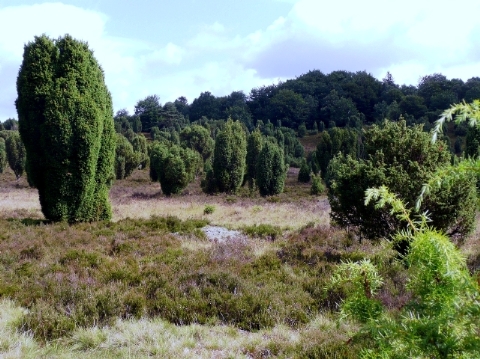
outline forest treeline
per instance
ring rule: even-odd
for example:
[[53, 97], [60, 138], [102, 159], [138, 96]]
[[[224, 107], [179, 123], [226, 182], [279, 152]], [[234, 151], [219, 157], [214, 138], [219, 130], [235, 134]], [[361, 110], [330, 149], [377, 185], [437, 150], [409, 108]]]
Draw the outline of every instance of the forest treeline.
[[276, 127], [282, 126], [298, 131], [301, 135], [308, 131], [312, 131], [335, 127], [356, 127], [380, 122], [387, 118], [396, 121], [403, 115], [408, 124], [425, 123], [428, 130], [442, 111], [454, 104], [463, 101], [470, 102], [480, 97], [480, 77], [473, 77], [465, 82], [459, 79], [447, 79], [443, 74], [435, 74], [424, 76], [417, 86], [396, 84], [390, 72], [381, 81], [364, 71], [355, 72], [337, 71], [327, 74], [314, 70], [298, 77], [278, 84], [253, 88], [248, 95], [241, 91], [235, 91], [228, 95], [218, 97], [207, 91], [203, 92], [190, 103], [183, 96], [162, 106], [158, 97], [154, 94], [138, 101], [132, 115], [125, 110], [118, 111], [115, 117], [117, 125], [123, 128], [130, 128], [135, 132], [150, 132], [155, 126], [162, 130], [172, 128], [178, 130], [190, 123], [197, 123], [226, 120], [230, 117], [240, 121], [250, 130], [271, 123]]
[[[448, 79], [442, 74], [427, 75], [420, 80], [418, 86], [397, 85], [389, 72], [381, 81], [364, 71], [355, 72], [337, 71], [327, 74], [314, 70], [298, 77], [278, 84], [253, 88], [247, 96], [241, 91], [234, 91], [229, 96], [216, 97], [209, 92], [204, 92], [190, 104], [184, 96], [162, 105], [158, 96], [152, 95], [138, 101], [132, 114], [123, 108], [114, 115], [115, 131], [119, 134], [116, 139], [115, 176], [118, 180], [127, 177], [137, 166], [148, 167], [154, 147], [157, 160], [159, 148], [151, 145], [146, 139], [162, 143], [170, 149], [166, 152], [175, 154], [178, 173], [173, 175], [179, 182], [165, 187], [167, 193], [177, 193], [200, 172], [206, 173], [204, 190], [210, 193], [215, 190], [213, 173], [215, 139], [223, 131], [229, 118], [239, 122], [247, 139], [257, 128], [263, 139], [282, 148], [285, 166], [301, 167], [300, 180], [309, 182], [312, 174], [320, 174], [324, 180], [330, 160], [339, 152], [361, 160], [367, 156], [363, 144], [365, 139], [361, 129], [375, 124], [379, 125], [386, 119], [396, 122], [402, 119], [409, 126], [417, 124], [422, 125], [424, 131], [429, 131], [442, 112], [452, 104], [480, 97], [480, 77], [473, 77], [465, 82], [459, 79]], [[480, 131], [463, 124], [449, 126], [443, 139], [454, 154], [479, 155]], [[244, 185], [247, 180], [252, 185], [258, 154], [246, 160]], [[314, 150], [305, 151], [299, 140], [307, 134], [316, 135]], [[14, 119], [8, 119], [0, 124], [0, 130], [18, 130], [18, 122]], [[18, 178], [23, 172], [21, 161], [12, 156], [11, 165]], [[6, 166], [7, 159], [6, 152], [0, 143], [0, 169]], [[200, 154], [201, 159], [197, 159], [187, 149]], [[159, 179], [153, 169], [152, 180]], [[8, 136], [4, 131], [1, 136], [6, 141]], [[22, 147], [18, 147], [17, 154], [22, 155]], [[251, 152], [253, 144], [247, 143], [247, 147]]]
[[[124, 109], [117, 111], [115, 118], [115, 125], [117, 132], [125, 132], [130, 129], [136, 133], [151, 133], [152, 137], [159, 136], [158, 131], [178, 131], [192, 123], [204, 125], [208, 123], [213, 132], [229, 118], [240, 121], [250, 131], [257, 127], [272, 126], [293, 129], [300, 138], [309, 132], [313, 133], [335, 127], [360, 127], [380, 122], [387, 118], [396, 122], [402, 116], [409, 125], [423, 123], [425, 130], [429, 130], [442, 112], [453, 104], [463, 101], [470, 102], [480, 97], [480, 77], [473, 77], [465, 81], [458, 79], [450, 79], [438, 73], [422, 77], [417, 86], [396, 84], [392, 75], [388, 73], [381, 81], [364, 71], [353, 72], [343, 71], [334, 71], [326, 75], [317, 69], [295, 78], [277, 84], [253, 88], [248, 95], [241, 91], [233, 91], [230, 95], [218, 97], [207, 91], [203, 92], [190, 103], [184, 96], [162, 105], [158, 96], [152, 95], [138, 101], [132, 114]], [[16, 120], [9, 118], [0, 125], [0, 130], [17, 129]], [[466, 128], [460, 128], [457, 135], [466, 136]], [[460, 140], [455, 146], [458, 154], [463, 144]]]
[[[463, 101], [470, 102], [480, 97], [480, 77], [473, 77], [465, 81], [458, 79], [450, 79], [438, 73], [422, 77], [417, 86], [396, 84], [392, 75], [388, 73], [381, 81], [364, 71], [353, 72], [343, 71], [334, 71], [326, 75], [318, 70], [313, 70], [296, 78], [275, 84], [253, 88], [248, 95], [241, 91], [234, 91], [226, 96], [216, 96], [208, 91], [203, 92], [190, 103], [184, 96], [180, 97], [173, 102], [168, 102], [162, 105], [158, 96], [152, 95], [138, 101], [131, 115], [125, 108], [115, 114], [116, 126], [125, 129], [130, 128], [135, 132], [150, 132], [155, 126], [161, 130], [173, 128], [178, 131], [189, 123], [198, 122], [226, 120], [230, 117], [240, 121], [250, 130], [258, 126], [262, 126], [270, 122], [275, 126], [283, 126], [302, 133], [304, 129], [309, 130], [337, 127], [356, 127], [366, 124], [378, 123], [384, 119], [397, 120], [402, 115], [408, 124], [419, 123], [430, 124], [436, 120], [442, 111], [454, 104]], [[16, 125], [15, 119], [7, 119], [0, 125], [0, 129], [15, 129]]]

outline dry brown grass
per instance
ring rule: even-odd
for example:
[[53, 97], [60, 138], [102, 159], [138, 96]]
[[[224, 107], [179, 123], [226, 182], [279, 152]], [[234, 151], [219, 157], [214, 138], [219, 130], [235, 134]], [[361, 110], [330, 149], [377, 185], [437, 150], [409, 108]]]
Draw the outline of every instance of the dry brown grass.
[[305, 149], [306, 154], [307, 153], [316, 150], [316, 146], [318, 145], [320, 137], [321, 137], [321, 133], [319, 133], [315, 135], [308, 135], [304, 137], [299, 139], [300, 142]]
[[9, 167], [4, 173], [0, 174], [0, 216], [4, 218], [43, 218], [41, 211], [37, 190], [29, 187], [26, 178], [22, 177], [17, 181], [13, 173]]
[[[293, 170], [289, 174], [286, 185], [285, 193], [273, 198], [263, 198], [256, 194], [249, 196], [248, 190], [244, 189], [236, 196], [223, 194], [215, 195], [207, 195], [202, 193], [198, 181], [190, 185], [182, 195], [167, 197], [162, 194], [158, 183], [153, 183], [149, 180], [147, 171], [137, 171], [128, 179], [116, 182], [111, 191], [111, 197], [115, 221], [126, 218], [148, 218], [152, 216], [175, 216], [183, 220], [188, 219], [207, 219], [214, 225], [223, 226], [234, 229], [257, 224], [268, 224], [282, 228], [297, 229], [311, 223], [326, 225], [329, 221], [329, 206], [326, 197], [316, 197], [308, 195], [309, 185], [299, 184], [296, 180], [297, 173]], [[213, 213], [208, 215], [204, 214], [205, 205], [212, 205], [216, 208]]]
[[[149, 218], [153, 216], [175, 216], [183, 220], [190, 219], [207, 219], [214, 225], [223, 226], [234, 229], [257, 224], [268, 224], [286, 229], [298, 229], [309, 223], [326, 225], [329, 221], [329, 207], [326, 197], [316, 197], [308, 195], [309, 185], [301, 184], [296, 181], [297, 172], [293, 169], [289, 173], [284, 193], [274, 198], [262, 198], [256, 193], [250, 196], [247, 188], [243, 188], [238, 195], [231, 195], [221, 194], [212, 196], [202, 193], [198, 180], [187, 188], [182, 195], [167, 197], [162, 194], [159, 183], [154, 183], [150, 181], [147, 170], [135, 171], [129, 178], [115, 182], [110, 193], [113, 210], [113, 220], [117, 221], [126, 218]], [[40, 207], [37, 190], [29, 188], [24, 176], [18, 182], [10, 169], [0, 175], [0, 216], [4, 218], [32, 218], [39, 219], [43, 218]], [[208, 215], [204, 214], [205, 205], [212, 205], [216, 208], [213, 213]]]

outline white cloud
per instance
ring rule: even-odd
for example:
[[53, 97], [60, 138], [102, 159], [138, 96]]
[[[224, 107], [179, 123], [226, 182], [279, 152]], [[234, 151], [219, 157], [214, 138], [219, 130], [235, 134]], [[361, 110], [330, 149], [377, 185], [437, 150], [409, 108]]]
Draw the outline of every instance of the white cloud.
[[[53, 38], [69, 33], [76, 38], [86, 40], [104, 69], [108, 86], [112, 94], [115, 110], [126, 107], [131, 111], [137, 101], [149, 95], [158, 94], [162, 102], [171, 101], [183, 94], [191, 101], [203, 91], [210, 91], [217, 96], [225, 95], [235, 90], [242, 90], [247, 93], [254, 87], [273, 83], [316, 69], [326, 72], [343, 69], [351, 71], [366, 70], [381, 79], [389, 70], [398, 83], [416, 84], [420, 76], [441, 72], [449, 77], [469, 78], [480, 74], [480, 24], [476, 20], [480, 7], [480, 2], [461, 1], [454, 4], [438, 2], [433, 5], [429, 1], [409, 0], [396, 4], [378, 0], [350, 1], [284, 0], [292, 3], [291, 11], [264, 27], [245, 36], [235, 34], [236, 24], [216, 22], [209, 24], [198, 25], [192, 21], [192, 27], [199, 26], [196, 35], [181, 43], [166, 42], [152, 43], [139, 39], [114, 37], [105, 30], [110, 18], [105, 14], [60, 3], [46, 3], [39, 5], [0, 8], [0, 120], [17, 116], [12, 102], [16, 99], [15, 82], [25, 42], [32, 41], [34, 36], [44, 33]], [[458, 15], [454, 8], [468, 9]]]
[[[22, 58], [24, 44], [33, 40], [34, 36], [44, 33], [52, 38], [57, 38], [67, 33], [78, 39], [87, 41], [105, 72], [106, 82], [112, 94], [115, 110], [125, 108], [132, 111], [137, 101], [149, 95], [158, 94], [163, 102], [172, 101], [183, 95], [191, 101], [204, 91], [210, 91], [218, 96], [225, 95], [235, 90], [243, 90], [248, 93], [251, 88], [276, 81], [259, 77], [255, 70], [242, 65], [243, 54], [255, 43], [254, 36], [242, 37], [230, 34], [230, 28], [218, 22], [201, 26], [197, 35], [182, 45], [172, 43], [156, 44], [137, 39], [122, 38], [110, 36], [106, 31], [106, 25], [110, 18], [104, 14], [61, 3], [47, 3], [39, 5], [0, 8], [0, 100], [0, 122], [9, 117], [17, 117], [13, 104], [16, 97], [15, 80]], [[18, 19], [22, 19], [24, 26], [18, 26]]]
[[[260, 75], [272, 74], [278, 70], [282, 75], [291, 77], [314, 68], [327, 72], [343, 69], [354, 71], [365, 69], [375, 74], [382, 70], [391, 71], [398, 80], [416, 84], [419, 77], [437, 71], [466, 79], [477, 74], [461, 71], [463, 64], [471, 69], [476, 68], [473, 63], [480, 62], [480, 57], [476, 50], [479, 44], [480, 24], [477, 19], [480, 8], [480, 2], [471, 0], [454, 3], [413, 0], [406, 0], [400, 3], [393, 3], [380, 0], [350, 1], [342, 0], [337, 1], [297, 0], [287, 17], [278, 20], [265, 30], [251, 35], [252, 42], [259, 44], [248, 53], [251, 66], [257, 68]], [[400, 72], [396, 77], [395, 71]]]
[[107, 20], [106, 15], [60, 3], [46, 3], [40, 5], [7, 7], [0, 10], [0, 48], [2, 53], [2, 57], [6, 55], [10, 59], [20, 60], [23, 53], [23, 46], [28, 42], [33, 41], [33, 37], [38, 35], [45, 34], [52, 38], [56, 38], [68, 33], [74, 37], [84, 41], [96, 40], [103, 33], [104, 25]]
[[[22, 58], [24, 44], [34, 40], [34, 36], [45, 34], [54, 39], [67, 33], [80, 40], [87, 41], [105, 72], [106, 82], [112, 94], [115, 109], [126, 107], [131, 108], [141, 98], [137, 95], [145, 91], [149, 94], [154, 93], [155, 88], [144, 88], [144, 84], [141, 79], [150, 76], [146, 72], [155, 67], [178, 66], [181, 62], [185, 52], [180, 46], [170, 43], [159, 45], [136, 39], [130, 39], [109, 36], [104, 29], [109, 18], [104, 14], [61, 3], [46, 3], [39, 5], [0, 8], [0, 84], [0, 122], [9, 117], [17, 117], [13, 104], [16, 97], [15, 80]], [[18, 25], [21, 18], [21, 26]]]

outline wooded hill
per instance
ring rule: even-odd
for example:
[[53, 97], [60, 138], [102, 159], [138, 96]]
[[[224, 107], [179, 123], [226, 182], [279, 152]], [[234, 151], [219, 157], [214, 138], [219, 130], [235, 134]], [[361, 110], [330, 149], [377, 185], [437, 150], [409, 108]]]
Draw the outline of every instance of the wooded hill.
[[397, 85], [389, 72], [381, 82], [365, 71], [354, 72], [336, 71], [326, 74], [318, 70], [313, 70], [296, 78], [273, 85], [264, 86], [252, 89], [248, 95], [240, 91], [234, 91], [230, 95], [218, 97], [207, 91], [202, 93], [189, 104], [185, 97], [180, 97], [173, 102], [167, 102], [162, 106], [157, 95], [149, 96], [138, 102], [132, 116], [125, 110], [118, 111], [115, 121], [125, 127], [130, 127], [136, 132], [147, 132], [156, 126], [162, 129], [173, 127], [178, 130], [189, 123], [194, 122], [225, 120], [229, 117], [241, 121], [250, 131], [253, 127], [271, 122], [275, 126], [281, 125], [296, 130], [304, 126], [306, 130], [351, 126], [356, 127], [381, 121], [386, 118], [397, 121], [401, 115], [406, 119], [408, 124], [425, 123], [427, 130], [443, 110], [463, 100], [469, 102], [480, 97], [480, 77], [473, 77], [465, 82], [460, 79], [447, 79], [443, 74], [435, 74], [424, 76], [417, 86]]

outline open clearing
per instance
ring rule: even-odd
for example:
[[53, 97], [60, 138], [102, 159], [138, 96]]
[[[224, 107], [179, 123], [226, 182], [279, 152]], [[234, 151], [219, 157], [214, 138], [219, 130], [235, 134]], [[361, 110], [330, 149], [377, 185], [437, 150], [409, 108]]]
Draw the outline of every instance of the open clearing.
[[[129, 178], [115, 182], [110, 192], [113, 211], [113, 220], [116, 221], [127, 218], [149, 218], [153, 216], [175, 216], [182, 220], [193, 219], [208, 219], [211, 225], [220, 226], [232, 229], [236, 229], [257, 224], [268, 224], [288, 230], [295, 230], [308, 224], [325, 225], [329, 223], [329, 207], [327, 198], [323, 196], [318, 197], [308, 195], [309, 185], [299, 184], [296, 180], [298, 170], [292, 169], [288, 175], [285, 192], [278, 196], [271, 198], [261, 198], [256, 194], [250, 197], [247, 188], [243, 188], [240, 194], [236, 196], [223, 194], [215, 195], [207, 195], [202, 193], [198, 181], [191, 184], [182, 195], [167, 197], [161, 193], [159, 182], [155, 183], [150, 181], [147, 170], [135, 171]], [[0, 184], [0, 215], [4, 218], [26, 218], [43, 219], [37, 191], [29, 187], [24, 176], [17, 181], [9, 168], [6, 173], [1, 175]], [[204, 215], [204, 209], [206, 205], [214, 205], [214, 210], [213, 214]]]

